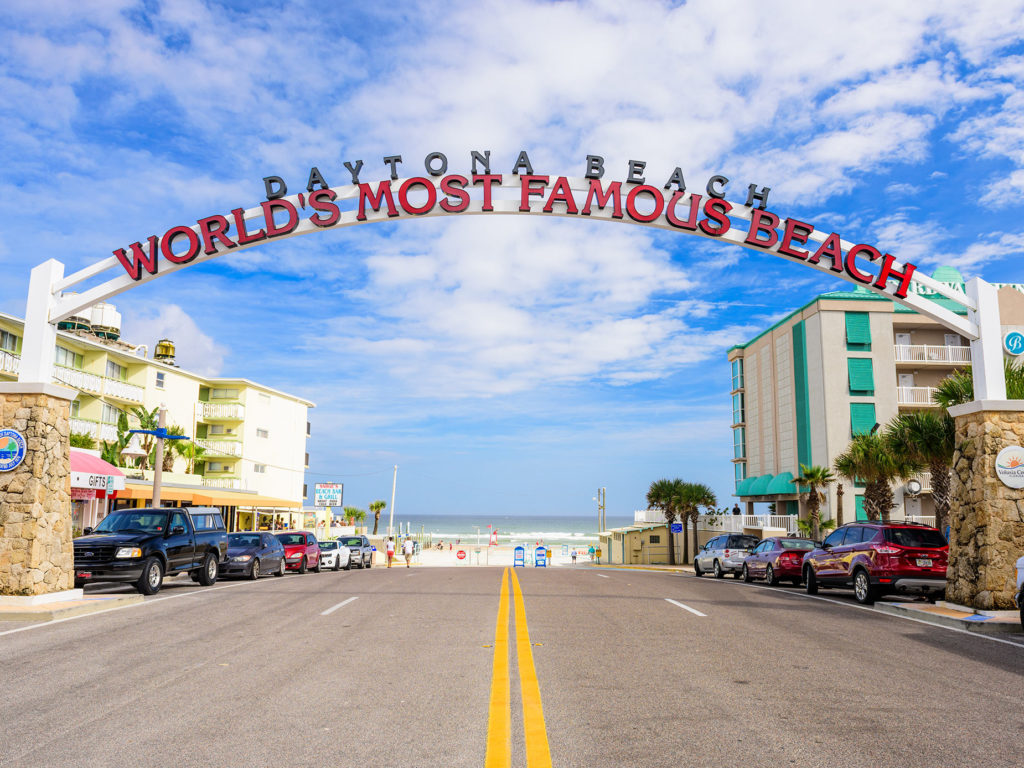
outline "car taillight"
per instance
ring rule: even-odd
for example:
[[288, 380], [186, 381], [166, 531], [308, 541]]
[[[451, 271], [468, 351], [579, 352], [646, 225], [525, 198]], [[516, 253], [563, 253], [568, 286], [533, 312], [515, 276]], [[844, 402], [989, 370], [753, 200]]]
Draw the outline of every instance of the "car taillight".
[[727, 558], [728, 558], [730, 554], [730, 550], [728, 549], [727, 548], [724, 552], [724, 556]]
[[901, 550], [895, 547], [883, 545], [875, 547], [876, 552], [880, 554], [893, 555], [900, 554]]

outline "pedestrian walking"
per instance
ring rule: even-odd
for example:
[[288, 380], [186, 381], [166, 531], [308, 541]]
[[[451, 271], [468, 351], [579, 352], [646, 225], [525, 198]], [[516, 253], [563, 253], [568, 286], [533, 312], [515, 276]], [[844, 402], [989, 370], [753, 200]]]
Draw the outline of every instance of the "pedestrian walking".
[[411, 562], [414, 551], [414, 543], [410, 538], [406, 538], [403, 544], [403, 552], [407, 566], [407, 568], [411, 566]]
[[574, 548], [571, 552], [572, 565], [576, 565], [577, 556], [577, 552]]
[[391, 569], [395, 553], [395, 543], [392, 537], [389, 536], [386, 543], [386, 555], [387, 567]]
[[588, 550], [589, 557], [591, 561], [593, 561], [595, 553], [595, 548], [594, 546], [590, 546]]

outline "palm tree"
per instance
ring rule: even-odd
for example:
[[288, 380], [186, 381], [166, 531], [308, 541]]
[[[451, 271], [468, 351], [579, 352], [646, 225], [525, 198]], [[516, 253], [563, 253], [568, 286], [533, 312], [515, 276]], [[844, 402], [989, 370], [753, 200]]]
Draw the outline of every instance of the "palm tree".
[[820, 536], [821, 525], [820, 506], [826, 497], [824, 492], [832, 482], [836, 480], [830, 468], [815, 465], [811, 466], [800, 464], [801, 475], [791, 481], [799, 486], [806, 486], [808, 499], [807, 503], [810, 528], [813, 539], [817, 541]]
[[206, 451], [205, 449], [197, 445], [191, 441], [174, 441], [187, 443], [180, 448], [181, 455], [186, 459], [186, 473], [193, 474], [195, 470], [195, 463], [202, 458]]
[[907, 456], [891, 451], [880, 434], [872, 433], [855, 435], [846, 451], [835, 458], [834, 465], [837, 472], [855, 482], [859, 480], [865, 482], [864, 509], [869, 520], [877, 521], [881, 519], [888, 522], [894, 501], [891, 485], [892, 481], [910, 479], [922, 469], [922, 464]]
[[349, 521], [349, 524], [351, 524], [364, 521], [366, 517], [366, 511], [352, 506], [346, 506], [342, 509], [345, 516]]
[[898, 415], [887, 425], [884, 438], [891, 452], [905, 456], [918, 463], [928, 466], [931, 474], [932, 496], [935, 508], [936, 527], [944, 531], [948, 520], [950, 505], [950, 474], [955, 446], [955, 426], [953, 420], [948, 414], [931, 411], [916, 411]]
[[[668, 536], [669, 550], [669, 565], [675, 565], [675, 554], [673, 538], [671, 531], [671, 525], [676, 521], [678, 514], [677, 504], [679, 487], [683, 484], [681, 480], [660, 479], [651, 483], [646, 498], [649, 508], [661, 510], [665, 518], [669, 532]], [[684, 531], [684, 548], [685, 546], [685, 529]]]
[[[940, 382], [933, 394], [933, 401], [947, 409], [952, 406], [966, 403], [974, 400], [973, 378], [971, 366], [966, 366], [955, 371]], [[1024, 399], [1024, 365], [1009, 359], [1004, 361], [1004, 370], [1007, 393], [1007, 399]]]
[[381, 500], [376, 500], [369, 504], [369, 509], [374, 515], [374, 520], [373, 535], [377, 535], [380, 517], [382, 512], [387, 506], [385, 501]]
[[[185, 440], [165, 440], [162, 469], [166, 472], [172, 472], [175, 461], [178, 456], [183, 456], [183, 453]], [[184, 429], [178, 425], [173, 425], [167, 428], [168, 435], [174, 435], [185, 436]]]
[[706, 510], [713, 509], [717, 506], [717, 497], [711, 488], [703, 483], [683, 483], [679, 491], [679, 507], [682, 513], [684, 528], [684, 561], [689, 562], [689, 550], [687, 532], [687, 523], [692, 522], [694, 538], [694, 553], [698, 547], [697, 535], [697, 525], [701, 508]]

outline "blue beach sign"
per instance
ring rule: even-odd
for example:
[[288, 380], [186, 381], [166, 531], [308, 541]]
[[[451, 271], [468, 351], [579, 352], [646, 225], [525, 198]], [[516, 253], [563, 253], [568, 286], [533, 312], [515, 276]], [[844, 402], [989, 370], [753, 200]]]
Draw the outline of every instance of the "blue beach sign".
[[525, 548], [522, 546], [517, 546], [514, 550], [514, 558], [513, 567], [525, 567]]
[[1010, 355], [1018, 356], [1024, 353], [1024, 333], [1017, 331], [1011, 331], [1004, 336], [1004, 348]]
[[542, 546], [538, 546], [535, 551], [535, 567], [546, 567], [547, 560], [546, 557], [546, 547]]
[[10, 471], [16, 468], [23, 462], [26, 452], [26, 441], [20, 433], [12, 429], [0, 429], [0, 472]]

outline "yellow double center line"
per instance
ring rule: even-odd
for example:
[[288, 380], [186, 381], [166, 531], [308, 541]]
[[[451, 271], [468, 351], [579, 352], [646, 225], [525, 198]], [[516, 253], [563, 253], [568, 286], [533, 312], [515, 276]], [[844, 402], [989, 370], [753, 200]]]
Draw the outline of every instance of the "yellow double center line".
[[552, 765], [539, 687], [528, 629], [523, 595], [515, 571], [507, 568], [503, 572], [495, 634], [493, 672], [489, 710], [489, 719], [485, 768], [508, 768], [511, 764], [511, 704], [509, 658], [509, 610], [508, 587], [510, 574], [514, 597], [517, 657], [523, 712], [527, 768], [551, 768]]

